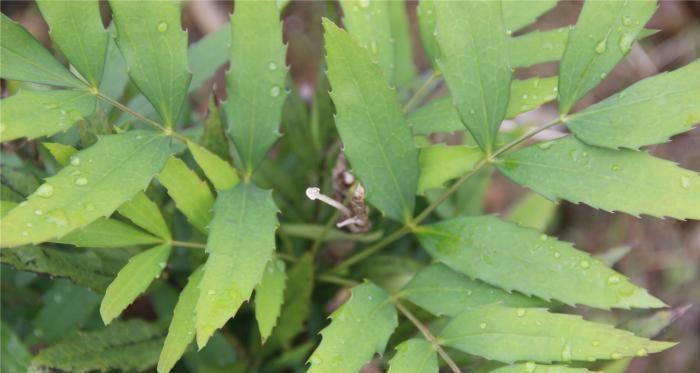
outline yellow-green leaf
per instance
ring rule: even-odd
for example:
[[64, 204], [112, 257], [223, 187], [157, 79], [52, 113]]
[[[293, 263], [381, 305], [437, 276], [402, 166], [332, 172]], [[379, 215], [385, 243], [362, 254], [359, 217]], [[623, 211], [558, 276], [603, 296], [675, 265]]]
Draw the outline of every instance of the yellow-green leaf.
[[442, 187], [444, 183], [451, 179], [459, 177], [471, 170], [484, 156], [483, 152], [476, 146], [467, 146], [463, 145], [453, 146], [449, 146], [441, 144], [420, 148], [419, 165], [420, 163], [420, 174], [417, 192], [421, 194], [428, 189]]
[[107, 219], [101, 218], [84, 227], [75, 230], [54, 241], [60, 243], [89, 248], [94, 247], [123, 247], [141, 245], [156, 244], [163, 241], [159, 238], [144, 232], [130, 225], [114, 219]]
[[224, 190], [235, 186], [240, 180], [234, 168], [227, 162], [205, 148], [188, 140], [187, 145], [195, 160], [207, 177], [212, 183], [217, 190]]
[[198, 230], [203, 233], [207, 233], [207, 228], [212, 216], [211, 209], [214, 202], [214, 197], [206, 182], [202, 180], [181, 160], [175, 157], [170, 157], [162, 170], [157, 177], [158, 181], [167, 189], [168, 193], [175, 203], [177, 207], [185, 216], [190, 223]]
[[260, 282], [255, 291], [255, 315], [260, 333], [263, 342], [265, 342], [270, 335], [278, 319], [284, 299], [284, 294], [286, 277], [285, 270], [285, 265], [283, 261], [278, 259], [274, 259], [267, 263], [265, 272]]
[[117, 211], [122, 215], [140, 227], [164, 239], [170, 239], [171, 233], [157, 204], [150, 200], [148, 196], [143, 192], [139, 192], [129, 201], [120, 206]]
[[410, 339], [403, 342], [396, 347], [396, 353], [393, 358], [389, 361], [389, 368], [388, 373], [404, 373], [408, 372], [419, 373], [439, 373], [439, 367], [436, 352], [431, 343], [423, 339]]

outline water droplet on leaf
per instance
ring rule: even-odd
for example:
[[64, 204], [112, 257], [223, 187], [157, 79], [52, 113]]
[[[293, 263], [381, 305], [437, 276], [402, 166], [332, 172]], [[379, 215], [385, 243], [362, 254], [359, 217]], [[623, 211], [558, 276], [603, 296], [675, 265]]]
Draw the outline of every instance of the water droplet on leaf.
[[595, 52], [598, 54], [602, 54], [606, 51], [607, 43], [607, 39], [608, 38], [604, 39], [597, 44], [595, 48]]
[[270, 96], [273, 97], [278, 97], [280, 93], [280, 87], [276, 85], [275, 85], [271, 87], [270, 92]]
[[157, 27], [158, 31], [162, 33], [163, 32], [167, 31], [168, 27], [168, 24], [165, 22], [160, 22]]
[[84, 177], [79, 177], [81, 178], [76, 179], [74, 183], [78, 186], [84, 186], [88, 184], [89, 183], [88, 179]]
[[44, 183], [46, 184], [42, 184], [36, 191], [36, 194], [41, 197], [44, 198], [49, 198], [53, 196], [54, 192], [54, 187], [48, 183]]

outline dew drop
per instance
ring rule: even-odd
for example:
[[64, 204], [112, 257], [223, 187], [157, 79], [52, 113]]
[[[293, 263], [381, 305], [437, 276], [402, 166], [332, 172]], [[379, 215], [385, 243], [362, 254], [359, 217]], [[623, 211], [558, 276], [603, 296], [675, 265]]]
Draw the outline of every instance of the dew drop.
[[162, 33], [163, 32], [167, 31], [168, 27], [168, 24], [165, 22], [160, 22], [157, 27], [158, 31]]
[[35, 210], [34, 213], [35, 215], [40, 216], [44, 213], [40, 210]]
[[555, 259], [556, 258], [560, 258], [561, 256], [560, 252], [556, 251], [554, 254]]
[[217, 292], [215, 290], [211, 289], [207, 291], [207, 294], [209, 295], [213, 295]]
[[487, 326], [488, 325], [484, 322], [483, 322], [479, 324], [479, 328], [481, 329], [485, 329]]
[[682, 176], [680, 180], [681, 180], [681, 185], [684, 189], [688, 189], [689, 188], [691, 183], [690, 178], [686, 176]]
[[74, 183], [78, 186], [84, 186], [88, 184], [89, 183], [88, 179], [84, 177], [79, 177], [81, 178], [76, 179]]
[[466, 289], [466, 294], [467, 296], [471, 296], [472, 294], [472, 290], [468, 289], [467, 291]]
[[25, 237], [29, 235], [30, 234], [26, 231], [22, 231], [21, 234], [21, 235]]
[[626, 26], [631, 26], [633, 23], [632, 17], [628, 16], [624, 15], [626, 16], [623, 16], [623, 25]]
[[522, 98], [525, 99], [529, 98], [528, 97], [528, 95], [527, 94], [523, 94]]
[[55, 109], [59, 106], [57, 104], [51, 103], [46, 103], [48, 104], [44, 104], [44, 108], [49, 109]]
[[620, 359], [624, 356], [622, 354], [618, 352], [615, 352], [611, 354], [611, 358], [614, 359]]
[[526, 372], [535, 372], [535, 371], [537, 367], [535, 363], [533, 362], [527, 362], [524, 367]]
[[552, 141], [548, 141], [546, 142], [542, 142], [537, 145], [539, 149], [546, 150], [550, 148], [552, 146], [553, 142]]
[[93, 203], [88, 203], [86, 206], [86, 211], [94, 211], [96, 207], [95, 206]]
[[475, 110], [474, 109], [470, 109], [469, 112], [469, 113], [473, 115], [474, 113], [475, 115]]
[[617, 275], [610, 275], [607, 280], [608, 284], [616, 284], [620, 282], [621, 280], [619, 276]]
[[33, 224], [31, 223], [26, 223], [26, 227], [31, 228], [33, 227]]
[[608, 38], [604, 39], [597, 44], [595, 48], [595, 52], [598, 54], [602, 54], [606, 51], [607, 43], [607, 39]]
[[164, 262], [160, 262], [159, 265], [161, 269], [164, 269], [166, 267], [166, 263]]
[[619, 47], [621, 51], [621, 52], [626, 53], [630, 48], [633, 42], [635, 37], [634, 35], [630, 33], [631, 34], [626, 34], [622, 35], [619, 41]]
[[312, 357], [311, 355], [310, 362], [313, 364], [319, 364], [321, 363], [321, 359], [314, 355]]
[[620, 170], [620, 166], [616, 164], [615, 164], [611, 166], [611, 170], [614, 172], [616, 172]]
[[46, 184], [42, 184], [36, 191], [36, 194], [41, 197], [44, 198], [49, 198], [53, 196], [54, 192], [54, 187], [48, 183], [44, 183]]
[[647, 356], [648, 355], [648, 351], [646, 349], [642, 348], [636, 352], [636, 356], [641, 357]]
[[520, 308], [516, 310], [516, 314], [518, 317], [522, 317], [526, 314], [526, 310], [522, 308]]
[[572, 354], [571, 347], [570, 343], [567, 342], [563, 349], [561, 353], [562, 360], [565, 361], [570, 361], [571, 359]]
[[270, 62], [268, 65], [269, 70], [273, 71], [277, 69], [277, 64], [273, 62]]
[[270, 92], [270, 96], [273, 97], [278, 97], [280, 93], [280, 87], [276, 85], [275, 85], [271, 87]]
[[368, 295], [368, 300], [371, 300], [369, 301], [373, 300], [373, 297], [371, 295]]
[[587, 260], [583, 260], [580, 262], [580, 266], [585, 269], [589, 268], [590, 265], [588, 261]]
[[607, 73], [601, 73], [600, 76], [601, 79], [605, 79], [607, 75]]
[[81, 162], [80, 158], [75, 156], [70, 158], [70, 164], [74, 166], [79, 166]]
[[546, 241], [548, 238], [549, 237], [545, 234], [543, 234], [540, 236], [540, 240], [542, 241]]
[[360, 7], [365, 8], [367, 8], [369, 6], [370, 2], [370, 0], [360, 0], [359, 3]]

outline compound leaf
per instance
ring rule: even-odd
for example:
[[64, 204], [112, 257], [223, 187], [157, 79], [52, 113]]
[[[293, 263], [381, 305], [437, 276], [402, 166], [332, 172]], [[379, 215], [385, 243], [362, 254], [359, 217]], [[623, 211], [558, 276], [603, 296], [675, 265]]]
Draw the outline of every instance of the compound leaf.
[[615, 149], [622, 147], [633, 149], [646, 145], [664, 142], [671, 136], [689, 130], [692, 126], [700, 121], [700, 62], [697, 61], [675, 71], [663, 73], [643, 80], [620, 92], [565, 119], [568, 128], [580, 139], [589, 144]]
[[86, 86], [60, 63], [23, 27], [2, 13], [0, 17], [0, 76], [4, 79], [26, 81], [45, 84], [77, 88], [82, 88]]
[[129, 262], [119, 272], [114, 280], [107, 289], [100, 307], [100, 314], [105, 324], [109, 324], [112, 320], [120, 315], [123, 310], [127, 307], [142, 293], [146, 290], [153, 280], [159, 276], [166, 265], [169, 257], [172, 250], [170, 244], [164, 244], [149, 249], [138, 254], [129, 259]]
[[596, 323], [584, 320], [579, 315], [555, 314], [543, 309], [518, 309], [494, 305], [466, 311], [452, 319], [444, 328], [438, 338], [440, 343], [468, 353], [508, 363], [527, 361], [546, 363], [557, 361], [590, 361], [600, 359], [618, 359], [629, 356], [644, 356], [650, 353], [662, 351], [674, 345], [674, 343], [653, 341], [613, 327], [609, 325]]
[[130, 225], [114, 219], [107, 219], [101, 218], [91, 223], [84, 227], [76, 229], [57, 240], [55, 242], [88, 248], [95, 247], [102, 247], [107, 248], [154, 244], [162, 242], [159, 238], [144, 232]]
[[575, 28], [570, 30], [566, 48], [560, 64], [559, 95], [559, 110], [561, 114], [567, 114], [576, 102], [605, 78], [607, 74], [627, 53], [640, 32], [656, 10], [656, 0], [640, 0], [638, 1], [589, 1], [584, 3]]
[[265, 272], [260, 282], [255, 291], [255, 314], [262, 340], [264, 343], [270, 335], [278, 319], [284, 299], [284, 294], [286, 277], [285, 270], [285, 265], [283, 261], [278, 259], [274, 259], [267, 263]]
[[508, 53], [508, 41], [501, 10], [501, 2], [435, 2], [437, 22], [437, 40], [441, 53], [439, 64], [462, 122], [482, 149], [488, 154], [493, 150], [499, 126], [504, 118], [508, 103], [512, 75], [510, 69]]
[[396, 347], [396, 353], [393, 358], [389, 361], [389, 368], [388, 373], [401, 373], [405, 372], [426, 373], [438, 373], [439, 369], [437, 355], [431, 343], [423, 339], [410, 339], [403, 342]]
[[260, 282], [265, 272], [265, 267], [272, 257], [275, 246], [275, 231], [278, 225], [276, 217], [277, 210], [269, 191], [262, 190], [249, 183], [241, 183], [233, 188], [220, 192], [214, 205], [214, 216], [211, 222], [206, 251], [210, 255], [204, 267], [204, 274], [199, 286], [201, 294], [196, 305], [196, 318], [197, 344], [201, 349], [215, 330], [222, 327], [228, 319], [234, 316], [241, 304], [249, 299], [253, 290]]
[[0, 133], [3, 142], [25, 137], [30, 140], [43, 136], [50, 136], [59, 132], [68, 130], [77, 121], [88, 116], [94, 112], [96, 104], [95, 96], [86, 91], [60, 90], [37, 91], [33, 90], [22, 90], [7, 98], [0, 100], [0, 109], [3, 115]]
[[171, 126], [176, 123], [182, 112], [191, 77], [187, 64], [187, 34], [180, 26], [181, 5], [177, 2], [147, 2], [141, 3], [115, 0], [110, 2], [117, 31], [116, 42], [129, 67], [129, 74], [133, 82], [158, 112], [166, 126]]
[[[397, 314], [389, 295], [383, 290], [370, 282], [353, 287], [351, 298], [331, 315], [331, 323], [321, 331], [322, 337], [321, 342], [309, 359], [311, 365], [308, 372], [313, 373], [334, 371], [351, 372], [357, 372], [372, 358], [375, 353], [382, 354], [390, 337], [397, 325]], [[362, 341], [362, 343], [345, 343], [350, 341]]]
[[71, 164], [46, 180], [24, 203], [10, 211], [0, 222], [3, 238], [2, 247], [11, 247], [31, 243], [36, 243], [58, 238], [99, 218], [109, 215], [138, 192], [146, 188], [154, 174], [162, 168], [171, 152], [168, 138], [159, 133], [139, 130], [135, 130], [123, 134], [103, 136], [91, 147], [81, 151], [72, 157]]
[[250, 175], [258, 164], [264, 159], [269, 148], [279, 137], [279, 127], [282, 109], [287, 93], [285, 86], [285, 79], [288, 69], [285, 63], [286, 48], [282, 40], [282, 26], [279, 16], [279, 10], [274, 2], [243, 2], [237, 4], [231, 19], [231, 49], [230, 53], [231, 68], [226, 76], [228, 99], [224, 105], [229, 126], [229, 131], [243, 162], [245, 173]]
[[518, 225], [500, 220], [493, 216], [479, 216], [457, 218], [426, 226], [419, 230], [418, 237], [423, 247], [435, 258], [454, 270], [509, 291], [516, 290], [527, 295], [534, 295], [546, 300], [553, 299], [569, 304], [580, 304], [604, 309], [615, 308], [639, 308], [664, 307], [663, 303], [649, 294], [645, 290], [630, 283], [626, 278], [584, 252], [576, 249], [570, 244]]
[[561, 198], [575, 203], [583, 202], [593, 207], [611, 211], [622, 211], [633, 215], [644, 214], [660, 217], [667, 216], [679, 219], [700, 219], [700, 175], [692, 171], [681, 168], [671, 162], [638, 151], [626, 150], [617, 151], [584, 144], [571, 136], [525, 148], [511, 154], [498, 166], [499, 170], [516, 183], [526, 186], [551, 199]]
[[51, 38], [54, 43], [80, 74], [94, 87], [98, 87], [102, 77], [109, 37], [103, 25], [98, 1], [76, 1], [42, 0], [37, 2], [42, 15], [49, 26]]
[[337, 110], [336, 124], [345, 148], [345, 152], [356, 174], [360, 179], [367, 192], [367, 199], [388, 217], [401, 221], [409, 218], [413, 212], [415, 194], [418, 176], [418, 155], [409, 128], [405, 125], [401, 108], [394, 90], [390, 88], [386, 79], [378, 66], [372, 62], [370, 52], [356, 43], [350, 35], [326, 19], [324, 23], [328, 66], [328, 76], [333, 89], [331, 94]]
[[211, 219], [212, 214], [211, 209], [214, 202], [214, 197], [206, 182], [200, 179], [195, 172], [190, 169], [183, 161], [175, 157], [170, 157], [162, 171], [158, 174], [157, 179], [167, 190], [168, 194], [173, 200], [178, 209], [182, 212], [190, 223], [198, 230], [203, 233], [207, 233], [207, 226]]
[[516, 292], [509, 292], [487, 284], [481, 281], [472, 279], [440, 263], [436, 263], [421, 270], [413, 278], [399, 293], [400, 298], [406, 299], [437, 316], [455, 316], [468, 309], [490, 304], [499, 303], [505, 306], [518, 307], [539, 307], [546, 306], [547, 302], [537, 298], [528, 297]]

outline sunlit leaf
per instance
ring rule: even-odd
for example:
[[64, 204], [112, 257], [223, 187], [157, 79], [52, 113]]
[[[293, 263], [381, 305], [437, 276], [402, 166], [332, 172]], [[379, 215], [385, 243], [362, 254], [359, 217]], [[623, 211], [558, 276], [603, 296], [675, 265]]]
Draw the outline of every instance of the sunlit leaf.
[[396, 347], [396, 353], [393, 358], [389, 361], [389, 368], [388, 373], [402, 373], [406, 372], [423, 373], [437, 373], [439, 370], [437, 355], [431, 343], [423, 339], [410, 339], [403, 342]]
[[447, 146], [443, 144], [420, 148], [420, 155], [419, 159], [420, 167], [420, 174], [417, 191], [419, 194], [428, 189], [442, 187], [445, 182], [451, 179], [459, 177], [471, 170], [484, 156], [483, 152], [476, 146]]
[[148, 196], [143, 192], [139, 192], [129, 201], [120, 206], [117, 211], [122, 215], [138, 226], [150, 232], [163, 239], [170, 239], [171, 233], [157, 204], [150, 200]]
[[170, 157], [162, 170], [157, 177], [158, 181], [167, 189], [168, 193], [175, 203], [177, 207], [187, 218], [190, 223], [202, 233], [206, 233], [208, 225], [212, 215], [211, 209], [214, 203], [214, 197], [206, 182], [202, 180], [181, 160], [175, 157]]
[[260, 333], [263, 343], [269, 337], [278, 319], [284, 299], [285, 279], [286, 281], [285, 266], [283, 260], [275, 259], [268, 262], [265, 272], [260, 283], [256, 288], [255, 293], [255, 315]]
[[541, 231], [546, 231], [551, 224], [555, 217], [556, 212], [558, 208], [558, 204], [536, 193], [528, 193], [518, 201], [510, 210], [508, 214], [508, 220], [525, 227], [529, 227]]
[[159, 238], [144, 232], [130, 225], [114, 219], [107, 219], [101, 218], [83, 227], [76, 229], [54, 241], [79, 247], [121, 247], [154, 244], [162, 242]]
[[187, 145], [195, 160], [207, 177], [212, 183], [217, 190], [224, 190], [233, 187], [239, 182], [239, 178], [234, 168], [227, 162], [205, 148], [188, 140]]

